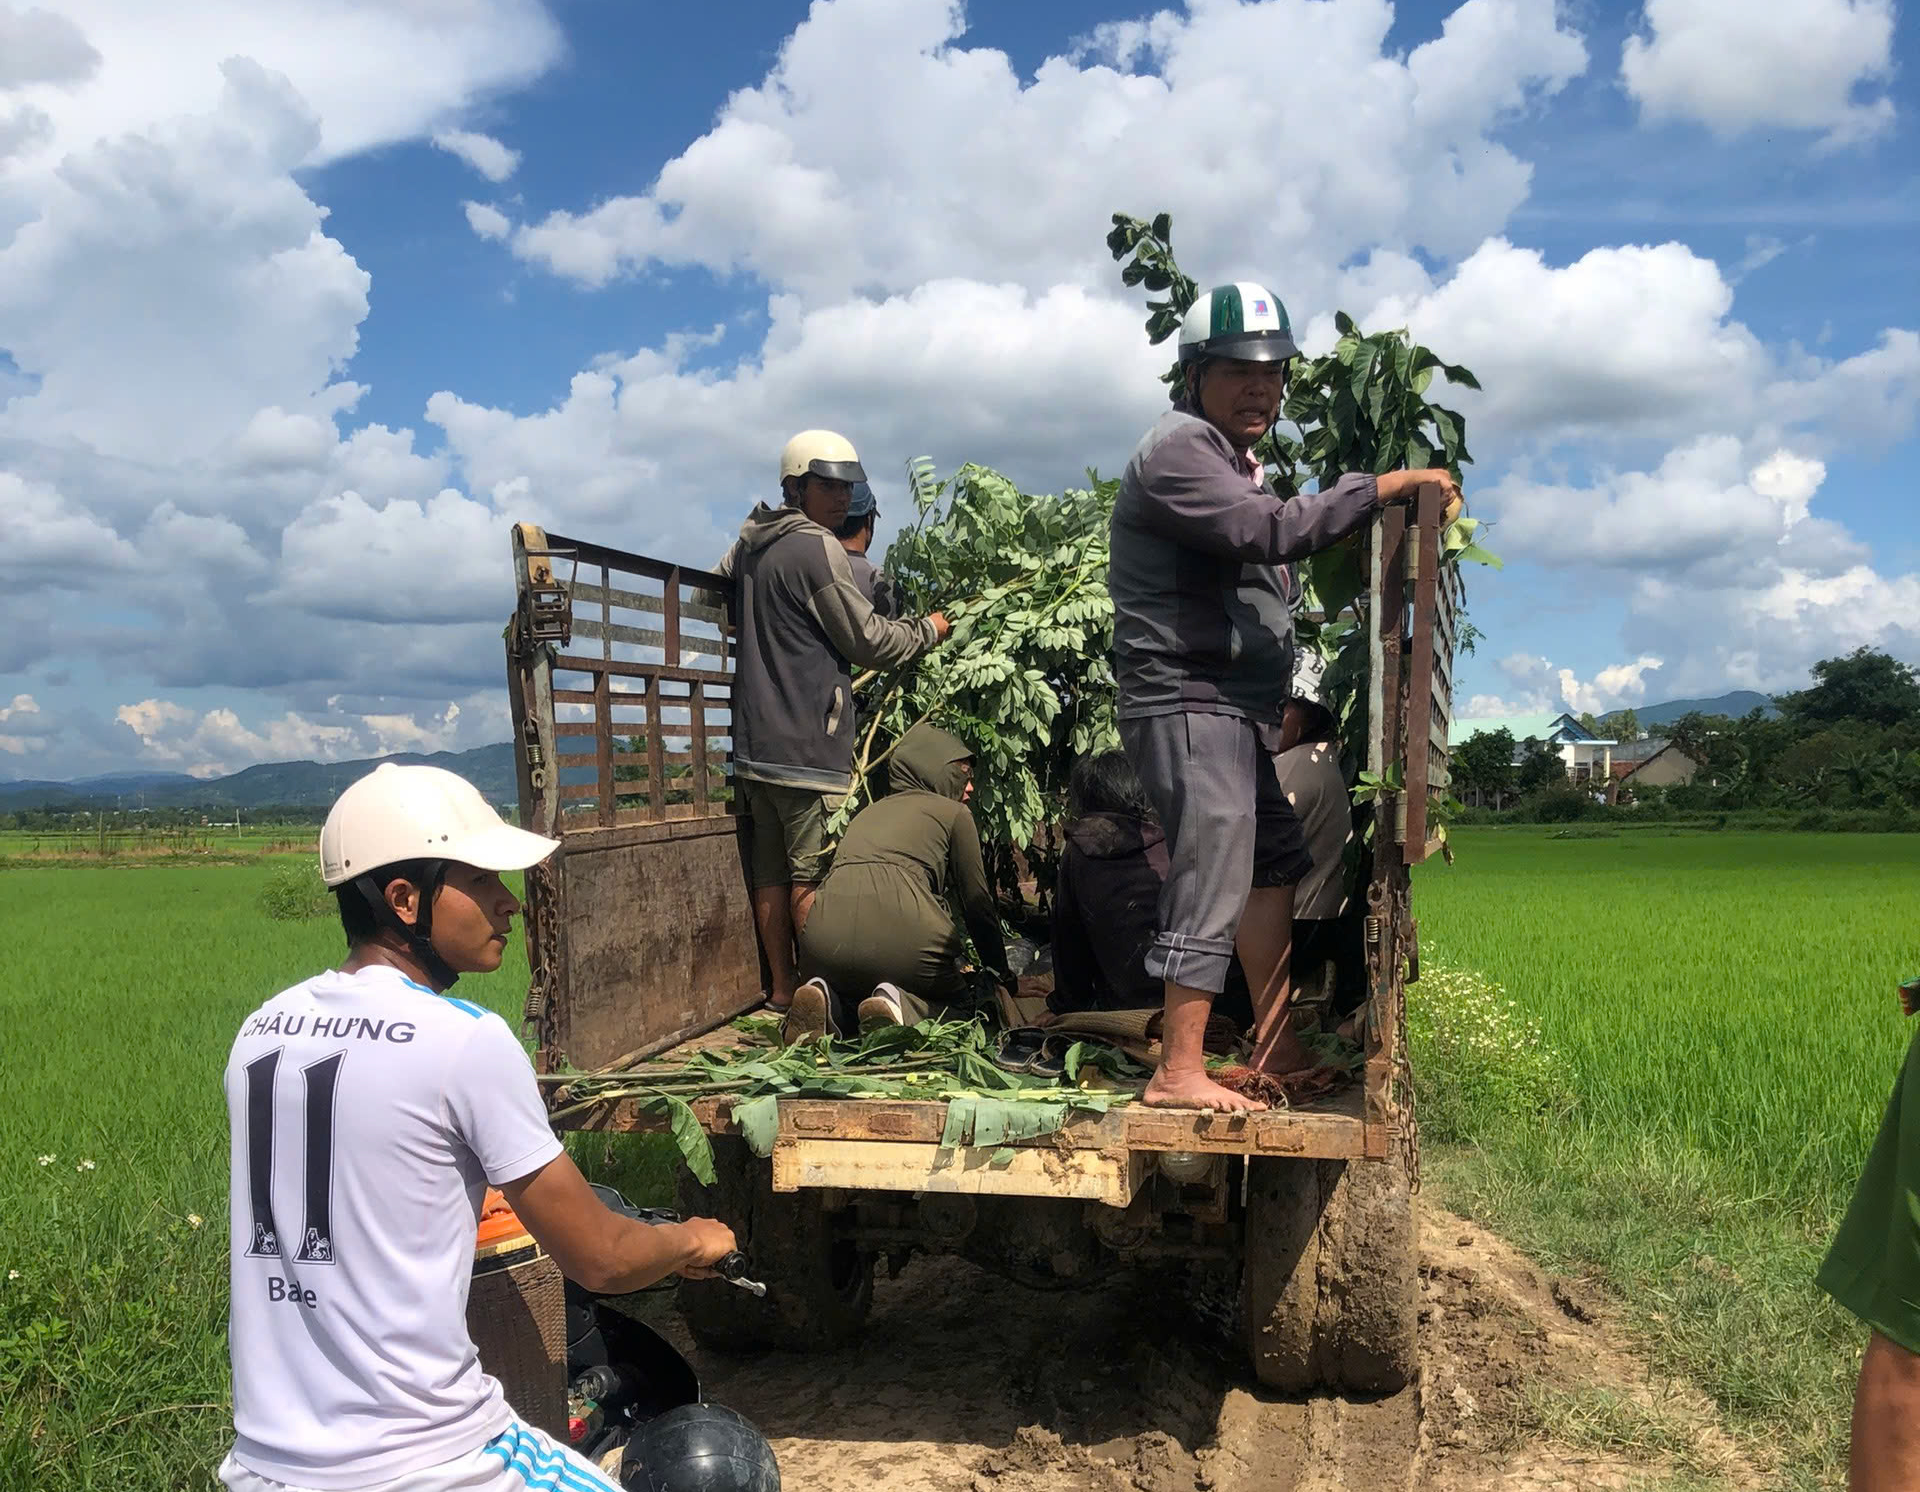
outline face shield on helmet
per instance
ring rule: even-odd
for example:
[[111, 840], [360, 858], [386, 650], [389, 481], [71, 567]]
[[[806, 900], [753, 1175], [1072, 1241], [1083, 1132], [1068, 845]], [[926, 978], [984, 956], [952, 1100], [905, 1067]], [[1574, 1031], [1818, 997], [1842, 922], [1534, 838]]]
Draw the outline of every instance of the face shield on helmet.
[[838, 433], [824, 430], [809, 430], [798, 433], [788, 441], [781, 456], [780, 477], [783, 490], [789, 478], [804, 478], [809, 475], [851, 484], [867, 481], [866, 473], [851, 442]]

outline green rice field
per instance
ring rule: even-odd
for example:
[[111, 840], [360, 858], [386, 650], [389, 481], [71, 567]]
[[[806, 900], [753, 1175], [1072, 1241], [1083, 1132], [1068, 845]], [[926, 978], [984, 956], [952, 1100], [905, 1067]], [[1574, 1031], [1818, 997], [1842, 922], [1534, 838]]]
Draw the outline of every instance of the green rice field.
[[[1416, 894], [1428, 975], [1416, 989], [1428, 1185], [1446, 1203], [1485, 1220], [1552, 1267], [1584, 1274], [1615, 1294], [1659, 1371], [1698, 1381], [1784, 1488], [1835, 1486], [1860, 1329], [1814, 1293], [1809, 1280], [1873, 1132], [1910, 1031], [1892, 999], [1896, 980], [1917, 969], [1907, 911], [1920, 884], [1920, 837], [1625, 833], [1561, 840], [1538, 828], [1457, 832], [1458, 865], [1420, 871]], [[239, 1018], [263, 998], [340, 955], [333, 923], [268, 918], [261, 895], [288, 863], [24, 863], [0, 864], [0, 1014], [9, 1036], [0, 1092], [0, 1486], [54, 1489], [204, 1488], [229, 1435], [225, 1401], [226, 1155], [219, 1073]], [[462, 985], [460, 993], [512, 1015], [525, 989], [523, 961]]]
[[[1428, 1168], [1444, 1200], [1483, 1219], [1549, 1263], [1595, 1276], [1623, 1301], [1659, 1367], [1695, 1378], [1778, 1469], [1782, 1486], [1842, 1485], [1848, 1405], [1863, 1329], [1815, 1292], [1810, 1281], [1875, 1133], [1913, 1028], [1900, 1014], [1894, 986], [1920, 968], [1913, 910], [1920, 897], [1920, 836], [1626, 832], [1569, 839], [1531, 828], [1457, 831], [1458, 864], [1422, 869], [1415, 890], [1424, 957], [1443, 972], [1416, 1000], [1444, 998], [1448, 969], [1476, 970], [1505, 988], [1508, 1026], [1531, 1021], [1540, 1035], [1504, 1055], [1539, 1076], [1524, 1114], [1504, 1100], [1478, 1116], [1435, 1103], [1459, 1144], [1428, 1147]], [[1422, 1086], [1444, 1088], [1444, 1066]]]

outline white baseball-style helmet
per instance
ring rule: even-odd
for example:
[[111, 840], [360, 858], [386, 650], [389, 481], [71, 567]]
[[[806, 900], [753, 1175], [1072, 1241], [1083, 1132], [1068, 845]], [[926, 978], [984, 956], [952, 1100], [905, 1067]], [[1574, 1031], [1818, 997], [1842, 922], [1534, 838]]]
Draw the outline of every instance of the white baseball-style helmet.
[[321, 873], [326, 886], [334, 889], [389, 864], [422, 859], [456, 862], [494, 871], [524, 870], [542, 861], [558, 847], [558, 841], [506, 824], [472, 784], [449, 770], [421, 765], [403, 765], [388, 762], [346, 788], [327, 816], [320, 838]]
[[811, 474], [827, 479], [851, 483], [867, 481], [866, 475], [852, 443], [836, 432], [815, 429], [801, 432], [790, 439], [783, 450], [780, 468], [780, 480]]

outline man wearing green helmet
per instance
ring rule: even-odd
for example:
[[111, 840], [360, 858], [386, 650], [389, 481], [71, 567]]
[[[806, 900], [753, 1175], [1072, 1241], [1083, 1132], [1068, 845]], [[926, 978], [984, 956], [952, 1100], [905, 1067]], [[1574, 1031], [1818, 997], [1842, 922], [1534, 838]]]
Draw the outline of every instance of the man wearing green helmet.
[[1233, 1110], [1265, 1107], [1207, 1077], [1202, 1044], [1207, 1021], [1237, 951], [1253, 994], [1256, 1066], [1277, 1075], [1307, 1067], [1310, 1059], [1288, 1022], [1292, 887], [1312, 868], [1301, 827], [1278, 784], [1258, 727], [1278, 725], [1292, 690], [1294, 651], [1291, 609], [1299, 591], [1288, 565], [1345, 539], [1386, 504], [1410, 501], [1424, 483], [1441, 483], [1452, 503], [1460, 497], [1450, 473], [1436, 469], [1348, 475], [1320, 492], [1282, 500], [1271, 491], [1253, 448], [1279, 417], [1289, 361], [1299, 354], [1284, 306], [1265, 286], [1244, 282], [1216, 287], [1198, 298], [1182, 325], [1178, 349], [1186, 388], [1136, 447], [1124, 474], [1112, 517], [1109, 585], [1115, 610], [1114, 645], [1122, 742], [1161, 818], [1170, 862], [1146, 970], [1165, 984], [1164, 1057], [1146, 1092], [1148, 1104]]

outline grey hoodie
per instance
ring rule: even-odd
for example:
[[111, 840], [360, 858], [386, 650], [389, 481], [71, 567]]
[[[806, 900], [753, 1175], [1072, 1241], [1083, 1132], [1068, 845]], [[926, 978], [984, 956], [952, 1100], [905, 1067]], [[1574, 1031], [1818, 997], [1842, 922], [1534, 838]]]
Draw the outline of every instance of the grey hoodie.
[[1224, 434], [1185, 405], [1175, 405], [1144, 436], [1124, 472], [1112, 515], [1109, 587], [1114, 607], [1114, 657], [1121, 718], [1188, 712], [1239, 716], [1266, 723], [1277, 723], [1291, 690], [1294, 646], [1291, 606], [1298, 590], [1284, 564], [1330, 547], [1365, 523], [1379, 507], [1375, 477], [1350, 473], [1322, 492], [1282, 500], [1252, 476], [1244, 459]]
[[845, 793], [850, 787], [855, 732], [851, 696], [851, 667], [891, 669], [904, 665], [934, 646], [938, 638], [931, 620], [892, 621], [878, 616], [852, 576], [846, 553], [835, 536], [793, 507], [774, 507], [758, 505], [715, 570], [735, 580], [739, 639], [734, 687], [734, 767], [738, 777], [825, 793]]

